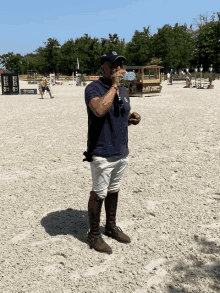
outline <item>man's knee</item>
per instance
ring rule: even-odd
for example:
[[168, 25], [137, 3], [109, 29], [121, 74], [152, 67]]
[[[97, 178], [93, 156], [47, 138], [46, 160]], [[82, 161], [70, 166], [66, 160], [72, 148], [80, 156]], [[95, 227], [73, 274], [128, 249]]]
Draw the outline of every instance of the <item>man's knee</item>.
[[112, 190], [108, 190], [108, 193], [118, 193], [119, 191], [119, 189], [115, 190], [114, 191]]
[[100, 191], [102, 192], [98, 191], [94, 191], [99, 198], [101, 199], [105, 199], [107, 196], [107, 191]]

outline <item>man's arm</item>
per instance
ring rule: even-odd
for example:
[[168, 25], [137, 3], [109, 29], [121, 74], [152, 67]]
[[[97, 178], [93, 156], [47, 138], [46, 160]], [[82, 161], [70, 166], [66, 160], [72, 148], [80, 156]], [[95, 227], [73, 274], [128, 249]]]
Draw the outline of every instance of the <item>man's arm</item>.
[[111, 107], [113, 103], [117, 89], [116, 90], [117, 86], [116, 85], [112, 85], [106, 94], [100, 98], [94, 98], [90, 100], [88, 105], [95, 115], [100, 118], [107, 114]]
[[129, 122], [129, 121], [131, 114], [129, 111], [128, 118], [128, 126], [129, 126], [133, 123]]

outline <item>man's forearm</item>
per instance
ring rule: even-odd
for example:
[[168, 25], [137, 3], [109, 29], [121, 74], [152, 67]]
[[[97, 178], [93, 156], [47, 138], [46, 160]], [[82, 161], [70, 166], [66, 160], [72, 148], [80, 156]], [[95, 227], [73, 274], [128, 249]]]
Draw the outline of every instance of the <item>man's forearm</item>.
[[97, 111], [100, 117], [101, 117], [107, 114], [111, 107], [113, 103], [115, 96], [116, 92], [116, 88], [113, 86], [111, 86], [107, 93], [104, 96], [98, 100], [98, 107]]

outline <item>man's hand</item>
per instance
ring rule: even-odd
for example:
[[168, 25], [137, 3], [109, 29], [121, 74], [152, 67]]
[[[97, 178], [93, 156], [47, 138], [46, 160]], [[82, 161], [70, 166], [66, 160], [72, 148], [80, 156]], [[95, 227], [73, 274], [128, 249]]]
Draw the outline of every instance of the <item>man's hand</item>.
[[129, 115], [128, 120], [128, 125], [132, 125], [131, 124], [135, 125], [139, 124], [140, 120], [141, 122], [141, 117], [138, 113], [134, 112], [133, 113]]
[[123, 69], [117, 70], [116, 69], [114, 70], [113, 71], [111, 75], [112, 85], [116, 85], [118, 87], [121, 83], [120, 77], [122, 77], [123, 79], [123, 77], [126, 72], [127, 71]]

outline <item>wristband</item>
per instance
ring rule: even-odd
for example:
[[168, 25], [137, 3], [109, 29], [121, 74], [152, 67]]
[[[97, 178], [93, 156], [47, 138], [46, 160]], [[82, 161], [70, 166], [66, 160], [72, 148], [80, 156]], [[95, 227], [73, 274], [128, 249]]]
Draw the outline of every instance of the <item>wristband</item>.
[[112, 85], [111, 87], [114, 87], [116, 90], [117, 92], [118, 88], [116, 88], [116, 87]]

